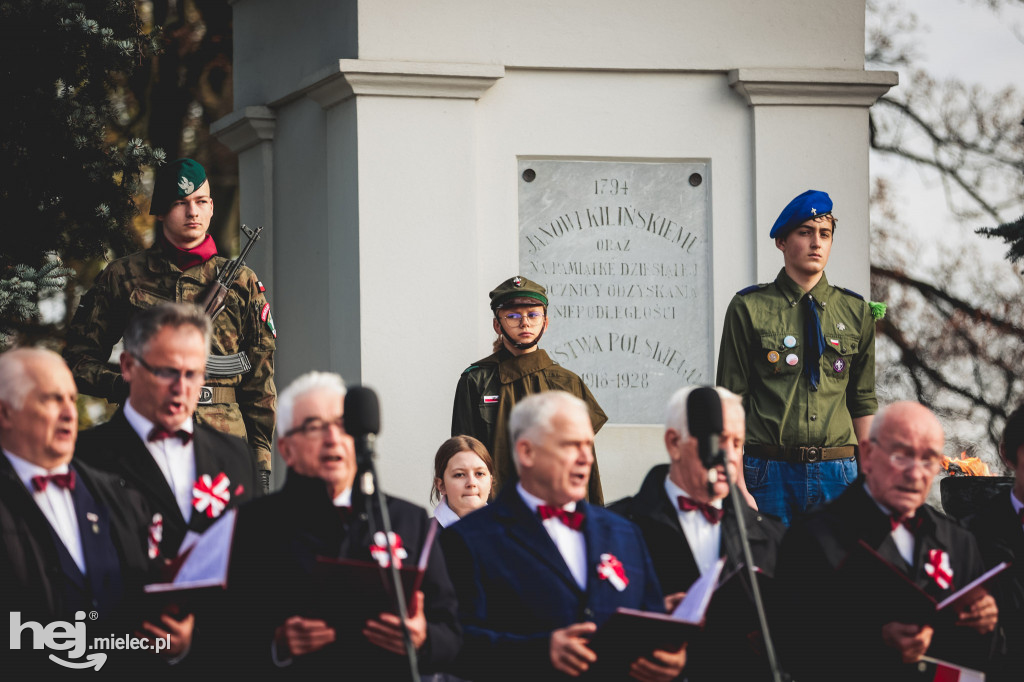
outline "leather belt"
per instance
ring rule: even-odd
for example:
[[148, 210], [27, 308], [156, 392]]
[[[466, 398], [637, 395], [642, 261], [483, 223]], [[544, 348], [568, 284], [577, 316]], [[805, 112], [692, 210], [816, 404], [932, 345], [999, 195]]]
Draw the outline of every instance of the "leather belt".
[[220, 387], [202, 386], [200, 392], [198, 403], [200, 405], [225, 404], [231, 404], [236, 402], [235, 389], [228, 387]]
[[858, 453], [858, 446], [854, 445], [835, 447], [821, 447], [817, 446], [803, 447], [792, 447], [786, 448], [779, 446], [770, 446], [751, 444], [747, 444], [744, 449], [744, 455], [758, 458], [796, 463], [811, 463], [821, 461], [828, 461], [855, 458]]

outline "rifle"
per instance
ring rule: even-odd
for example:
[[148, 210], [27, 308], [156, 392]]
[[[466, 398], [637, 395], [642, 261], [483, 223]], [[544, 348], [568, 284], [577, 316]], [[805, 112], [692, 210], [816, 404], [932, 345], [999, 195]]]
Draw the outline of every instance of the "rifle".
[[237, 277], [240, 270], [244, 265], [244, 261], [264, 228], [260, 226], [253, 230], [243, 224], [240, 229], [249, 239], [242, 249], [239, 256], [235, 260], [228, 261], [218, 274], [215, 280], [211, 283], [202, 300], [202, 305], [205, 313], [212, 321], [224, 310], [231, 285]]

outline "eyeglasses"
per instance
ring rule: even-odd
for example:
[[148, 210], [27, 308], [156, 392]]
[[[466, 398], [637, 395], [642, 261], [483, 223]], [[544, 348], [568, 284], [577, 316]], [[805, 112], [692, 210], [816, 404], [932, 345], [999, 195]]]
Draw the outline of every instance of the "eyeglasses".
[[196, 384], [205, 381], [206, 375], [204, 370], [180, 370], [176, 368], [168, 367], [154, 367], [150, 365], [141, 357], [135, 354], [131, 354], [140, 364], [144, 368], [155, 377], [163, 382], [172, 383], [176, 382], [181, 379], [188, 383]]
[[500, 317], [512, 325], [518, 325], [525, 320], [529, 327], [540, 322], [545, 318], [545, 312], [532, 311], [524, 314], [513, 312], [503, 313]]
[[332, 426], [337, 428], [341, 433], [345, 433], [343, 417], [339, 417], [329, 421], [314, 417], [305, 419], [302, 424], [287, 431], [284, 435], [287, 437], [301, 432], [306, 437], [312, 439], [325, 437]]
[[915, 455], [915, 451], [904, 447], [886, 448], [880, 444], [878, 440], [871, 438], [871, 442], [876, 444], [886, 452], [890, 462], [894, 467], [904, 471], [916, 466], [918, 466], [927, 473], [932, 474], [937, 473], [942, 467], [942, 461], [943, 459], [941, 455], [925, 455], [919, 459]]

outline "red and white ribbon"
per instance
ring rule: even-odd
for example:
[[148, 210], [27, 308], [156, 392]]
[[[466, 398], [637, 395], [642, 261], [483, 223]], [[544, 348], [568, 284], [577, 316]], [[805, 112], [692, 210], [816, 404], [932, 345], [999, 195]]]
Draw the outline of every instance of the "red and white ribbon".
[[938, 585], [943, 589], [949, 589], [952, 584], [953, 571], [950, 564], [949, 556], [945, 551], [934, 549], [929, 551], [929, 557], [928, 562], [924, 567], [926, 573], [933, 578]]
[[152, 522], [149, 526], [148, 531], [148, 558], [155, 559], [159, 554], [159, 547], [162, 540], [163, 519], [161, 513], [155, 513], [152, 518]]
[[407, 551], [403, 548], [400, 536], [393, 532], [388, 533], [387, 539], [382, 531], [379, 531], [374, 534], [374, 543], [370, 547], [370, 552], [373, 559], [377, 561], [382, 568], [387, 568], [391, 565], [388, 558], [387, 541], [389, 538], [392, 549], [392, 553], [396, 567], [401, 568], [402, 564], [402, 560], [408, 557]]
[[624, 568], [620, 561], [612, 554], [605, 553], [600, 556], [600, 562], [597, 568], [598, 576], [608, 581], [618, 591], [623, 591], [628, 586], [629, 581], [625, 574]]
[[221, 472], [211, 480], [210, 474], [203, 474], [193, 485], [193, 507], [200, 513], [205, 512], [208, 517], [216, 518], [224, 511], [232, 495], [229, 490], [230, 482], [225, 473]]

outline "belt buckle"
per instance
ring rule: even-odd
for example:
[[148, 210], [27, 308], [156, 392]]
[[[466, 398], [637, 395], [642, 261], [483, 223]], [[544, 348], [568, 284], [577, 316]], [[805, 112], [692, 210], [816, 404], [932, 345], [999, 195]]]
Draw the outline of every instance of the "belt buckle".
[[808, 463], [811, 463], [821, 461], [823, 448], [815, 446], [805, 448], [805, 458]]
[[207, 386], [202, 386], [199, 395], [198, 404], [203, 405], [209, 405], [213, 404], [213, 396], [212, 389]]

